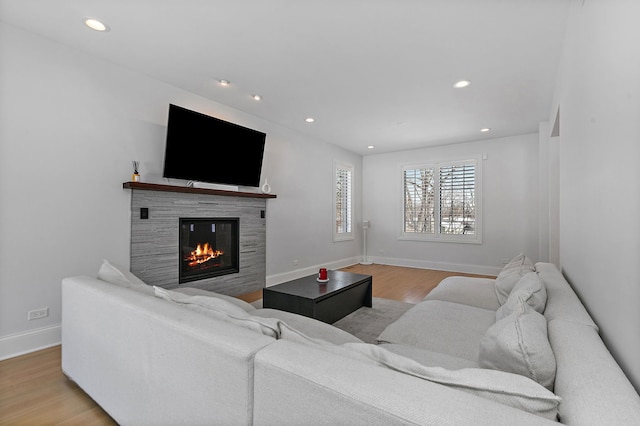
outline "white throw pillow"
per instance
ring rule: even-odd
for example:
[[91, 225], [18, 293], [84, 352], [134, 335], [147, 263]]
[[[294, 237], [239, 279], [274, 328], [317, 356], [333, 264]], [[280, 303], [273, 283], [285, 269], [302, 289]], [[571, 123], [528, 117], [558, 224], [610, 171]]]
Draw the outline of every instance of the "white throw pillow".
[[527, 304], [533, 308], [536, 312], [543, 313], [546, 305], [547, 297], [546, 288], [543, 281], [539, 276], [537, 272], [529, 272], [522, 277], [516, 284], [503, 305], [496, 310], [496, 322], [511, 314], [518, 304], [520, 299], [525, 300]]
[[[332, 326], [313, 319], [286, 312], [267, 309], [260, 309], [247, 312], [243, 306], [239, 306], [223, 298], [207, 295], [187, 295], [180, 291], [163, 289], [159, 287], [154, 287], [156, 296], [165, 300], [182, 305], [187, 308], [214, 318], [227, 322], [279, 339], [291, 340], [307, 345], [333, 346], [337, 343], [354, 342], [362, 342], [359, 338]], [[298, 327], [303, 328], [304, 332], [300, 331]]]
[[528, 257], [521, 253], [510, 261], [502, 270], [498, 275], [495, 281], [495, 290], [500, 304], [504, 304], [513, 288], [524, 274], [535, 271], [535, 267], [531, 260]]
[[154, 294], [153, 288], [145, 283], [127, 269], [119, 265], [111, 263], [105, 259], [102, 264], [98, 272], [97, 278], [103, 281], [139, 291], [152, 295]]
[[278, 321], [266, 318], [253, 317], [240, 307], [220, 298], [205, 296], [192, 296], [186, 295], [180, 292], [169, 290], [154, 286], [155, 296], [171, 302], [179, 304], [189, 309], [223, 321], [231, 323], [271, 337], [278, 338], [280, 333], [278, 325]]
[[[264, 309], [257, 309], [250, 313], [251, 315], [264, 318], [278, 319], [288, 326], [288, 331], [296, 331], [299, 333], [304, 333], [305, 337], [319, 339], [336, 344], [340, 344], [352, 342], [362, 342], [362, 340], [353, 335], [334, 326], [312, 318], [289, 312], [273, 309], [266, 308]], [[286, 332], [282, 333], [283, 328], [280, 326], [281, 334], [281, 338], [288, 338]]]
[[537, 382], [549, 390], [553, 390], [556, 371], [556, 360], [547, 336], [547, 323], [545, 317], [531, 308], [523, 298], [519, 298], [511, 314], [497, 322], [487, 330], [480, 343], [478, 363], [480, 367], [517, 374], [527, 377]]
[[227, 301], [241, 308], [245, 311], [251, 314], [257, 309], [254, 306], [247, 302], [238, 298], [206, 290], [193, 287], [181, 287], [172, 290], [182, 293], [186, 295], [195, 296], [202, 296], [219, 298]]
[[[557, 396], [534, 381], [522, 376], [495, 370], [476, 368], [465, 368], [457, 370], [448, 370], [441, 367], [429, 367], [375, 345], [363, 343], [348, 343], [341, 346], [343, 356], [351, 356], [357, 359], [367, 359], [387, 368], [427, 380], [525, 411], [551, 420], [556, 421], [561, 398]], [[338, 347], [328, 348], [323, 348], [339, 354]]]

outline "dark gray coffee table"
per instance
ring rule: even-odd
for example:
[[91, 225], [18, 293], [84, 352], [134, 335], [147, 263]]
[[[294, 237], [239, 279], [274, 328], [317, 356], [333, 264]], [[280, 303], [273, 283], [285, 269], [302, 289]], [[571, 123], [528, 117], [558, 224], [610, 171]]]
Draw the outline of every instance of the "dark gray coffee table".
[[273, 286], [263, 288], [263, 307], [287, 311], [314, 318], [327, 323], [332, 323], [363, 306], [372, 307], [372, 276], [341, 271], [330, 271], [328, 273], [329, 282], [325, 283], [316, 282], [317, 274], [305, 277]]

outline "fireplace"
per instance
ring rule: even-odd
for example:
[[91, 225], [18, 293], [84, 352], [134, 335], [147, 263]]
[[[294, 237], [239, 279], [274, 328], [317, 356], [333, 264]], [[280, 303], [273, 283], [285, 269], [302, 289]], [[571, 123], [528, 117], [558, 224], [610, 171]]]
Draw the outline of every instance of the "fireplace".
[[179, 284], [239, 272], [239, 218], [179, 218], [179, 226]]

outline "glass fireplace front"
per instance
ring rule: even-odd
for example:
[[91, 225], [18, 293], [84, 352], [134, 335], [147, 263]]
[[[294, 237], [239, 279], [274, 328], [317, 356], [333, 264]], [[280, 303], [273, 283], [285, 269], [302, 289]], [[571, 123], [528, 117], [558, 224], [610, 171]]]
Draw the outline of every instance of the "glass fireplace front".
[[179, 283], [184, 283], [239, 272], [239, 218], [180, 218], [179, 245], [180, 266], [179, 277]]

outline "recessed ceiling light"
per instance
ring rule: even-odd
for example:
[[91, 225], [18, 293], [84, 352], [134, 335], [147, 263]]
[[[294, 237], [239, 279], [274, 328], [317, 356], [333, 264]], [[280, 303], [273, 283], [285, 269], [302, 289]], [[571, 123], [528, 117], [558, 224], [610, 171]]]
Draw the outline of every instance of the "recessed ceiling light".
[[376, 147], [372, 145], [370, 145], [366, 147], [369, 149], [373, 149]]
[[308, 117], [304, 120], [308, 123], [312, 123], [316, 120], [315, 119], [311, 117]]
[[472, 83], [468, 80], [460, 80], [453, 85], [454, 88], [463, 88], [468, 86]]
[[229, 81], [224, 79], [220, 79], [219, 81], [218, 79], [219, 84], [223, 86], [228, 86], [232, 83]]
[[483, 128], [479, 130], [482, 132], [488, 132], [492, 129], [488, 128]]
[[259, 101], [262, 100], [262, 96], [257, 94], [253, 94], [252, 96], [251, 94], [252, 99], [257, 100], [255, 101]]
[[107, 25], [98, 20], [91, 18], [85, 18], [84, 21], [85, 25], [92, 29], [96, 31], [103, 32], [108, 32], [110, 29]]

